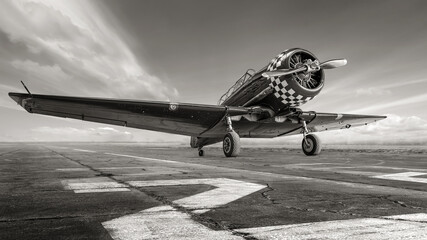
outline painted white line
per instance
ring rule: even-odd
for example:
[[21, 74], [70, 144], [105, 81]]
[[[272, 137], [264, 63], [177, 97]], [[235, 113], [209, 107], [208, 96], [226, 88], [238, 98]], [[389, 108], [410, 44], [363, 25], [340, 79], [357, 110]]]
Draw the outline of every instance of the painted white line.
[[[344, 220], [320, 222], [299, 224], [266, 227], [242, 229], [236, 229], [235, 231], [240, 233], [249, 234], [249, 237], [253, 237], [259, 239], [296, 239], [300, 240], [313, 239], [358, 239], [362, 240], [377, 239], [427, 239], [427, 224], [417, 221], [403, 221], [394, 219], [413, 219], [412, 214], [404, 215], [392, 216], [381, 218], [368, 218]], [[415, 219], [423, 219], [427, 218], [427, 214], [422, 213], [420, 214], [415, 214]]]
[[103, 192], [108, 192], [115, 191], [113, 192], [124, 191], [129, 191], [126, 185], [119, 183], [115, 182], [109, 178], [103, 177], [96, 178], [86, 178], [80, 179], [62, 180], [61, 182], [66, 190], [72, 190], [76, 193], [89, 193], [94, 192], [92, 193]]
[[81, 149], [72, 149], [75, 151], [83, 152], [96, 153], [96, 151]]
[[149, 147], [147, 148], [143, 148], [146, 149], [155, 150], [159, 150], [172, 149], [169, 147]]
[[169, 174], [182, 174], [181, 172], [177, 171], [161, 171], [157, 172], [150, 172], [134, 173], [122, 174], [118, 174], [116, 175], [125, 176], [148, 176], [155, 175], [157, 176]]
[[419, 172], [403, 172], [404, 173], [385, 174], [387, 175], [374, 176], [374, 178], [384, 179], [391, 180], [404, 181], [422, 183], [427, 183], [427, 178], [420, 178], [415, 176], [418, 176], [427, 175], [427, 173]]
[[149, 158], [136, 156], [120, 154], [110, 153], [106, 153], [104, 154], [110, 155], [123, 157], [127, 157], [131, 158], [144, 160], [155, 161], [170, 163], [178, 163], [177, 161], [163, 160], [164, 159]]
[[95, 169], [104, 170], [114, 170], [129, 169], [143, 169], [146, 167], [140, 166], [138, 167], [105, 167], [97, 168]]
[[[241, 229], [237, 229], [233, 231], [214, 231], [191, 219], [189, 214], [177, 211], [171, 206], [161, 206], [142, 211], [138, 213], [125, 216], [102, 223], [113, 239], [243, 239], [234, 233], [246, 234], [246, 237], [261, 239], [351, 239], [427, 239], [427, 213], [391, 216], [379, 218], [368, 218], [332, 221], [288, 225]], [[136, 187], [165, 186], [197, 184], [209, 184], [218, 188], [203, 193], [174, 201], [174, 203], [189, 209], [198, 214], [204, 213], [210, 209], [226, 204], [252, 192], [260, 190], [265, 186], [229, 179], [219, 178], [217, 179], [193, 179], [171, 180], [137, 181], [130, 181], [129, 184]], [[241, 196], [236, 196], [240, 191]], [[252, 189], [242, 193], [246, 189]]]
[[328, 165], [341, 164], [343, 163], [300, 163], [298, 164], [291, 164], [281, 165], [284, 166], [288, 167], [297, 166], [305, 166], [320, 165]]
[[74, 190], [75, 193], [92, 193], [109, 192], [121, 192], [130, 191], [130, 189], [126, 188], [105, 188], [101, 189], [90, 189]]
[[417, 222], [422, 222], [427, 223], [427, 214], [425, 213], [418, 213], [416, 214], [411, 214], [401, 215], [397, 215], [385, 217], [383, 218], [388, 219], [401, 220]]
[[122, 184], [115, 182], [94, 182], [92, 183], [68, 183], [68, 189], [73, 190], [93, 189], [105, 189], [114, 188], [127, 187], [123, 184]]
[[165, 163], [189, 166], [197, 168], [212, 169], [218, 171], [234, 173], [238, 172], [263, 176], [267, 177], [272, 178], [284, 179], [290, 181], [292, 180], [310, 182], [314, 182], [317, 184], [323, 184], [332, 185], [338, 187], [346, 187], [340, 189], [347, 190], [350, 192], [354, 192], [355, 189], [363, 191], [368, 193], [383, 194], [410, 195], [416, 197], [420, 197], [424, 198], [427, 197], [427, 192], [425, 191], [399, 188], [386, 186], [374, 185], [363, 183], [344, 182], [337, 180], [330, 180], [315, 178], [296, 176], [276, 173], [264, 172], [255, 171], [235, 168], [231, 168], [208, 165], [199, 164], [195, 163], [190, 163], [168, 160], [159, 159], [151, 158], [146, 158], [137, 156], [109, 153], [105, 153], [107, 154], [117, 156], [132, 158], [138, 160], [145, 161], [145, 160], [161, 162]]
[[[207, 239], [243, 239], [242, 237], [233, 235], [232, 231], [215, 231], [191, 219], [191, 216], [187, 213], [180, 212], [170, 206], [161, 206], [148, 209], [135, 214], [125, 216], [102, 223], [113, 239]], [[191, 210], [195, 213], [200, 214], [208, 211], [213, 208], [221, 206], [250, 194], [264, 188], [266, 186], [230, 179], [220, 178], [214, 179], [192, 179], [170, 180], [138, 181], [130, 181], [129, 184], [136, 187], [168, 186], [183, 185], [205, 184], [217, 187], [215, 189], [188, 197], [174, 201], [174, 203]]]
[[91, 169], [87, 168], [59, 168], [55, 170], [58, 171], [69, 172], [80, 171], [88, 171]]
[[195, 210], [200, 213], [226, 204], [265, 188], [266, 186], [258, 184], [223, 178], [215, 178], [211, 179], [192, 179], [170, 180], [137, 181], [130, 181], [127, 183], [135, 187], [169, 186], [180, 185], [194, 185], [199, 184], [210, 185], [216, 187], [215, 189], [177, 200], [174, 203], [191, 210]]
[[[106, 167], [96, 168], [94, 169], [103, 170], [113, 170], [130, 169], [143, 169], [146, 167], [141, 166], [139, 167]], [[58, 171], [71, 172], [76, 171], [90, 171], [90, 169], [88, 168], [59, 168], [55, 170]]]
[[243, 237], [235, 236], [229, 231], [215, 231], [191, 219], [189, 214], [177, 211], [173, 208], [169, 206], [161, 206], [148, 209], [135, 214], [125, 216], [102, 223], [104, 227], [109, 233], [113, 239], [129, 239], [134, 240], [138, 239], [142, 240], [149, 239], [186, 239], [190, 240], [211, 239], [222, 239], [226, 240], [243, 239]]
[[50, 147], [62, 149], [68, 149], [69, 147], [53, 146], [50, 146]]

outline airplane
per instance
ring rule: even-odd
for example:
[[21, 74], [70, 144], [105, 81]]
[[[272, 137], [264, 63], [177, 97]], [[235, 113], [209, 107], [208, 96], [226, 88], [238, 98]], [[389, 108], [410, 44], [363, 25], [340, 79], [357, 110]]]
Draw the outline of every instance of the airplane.
[[365, 125], [386, 118], [386, 116], [327, 113], [320, 113], [313, 111], [303, 111], [298, 107], [312, 100], [320, 93], [324, 86], [325, 77], [324, 70], [340, 67], [347, 64], [347, 59], [334, 59], [320, 63], [318, 59], [309, 51], [299, 48], [292, 48], [284, 51], [270, 61], [268, 65], [258, 71], [251, 69], [247, 70], [238, 80], [219, 100], [217, 105], [194, 104], [154, 101], [145, 101], [61, 96], [32, 94], [22, 82], [27, 93], [20, 93], [10, 92], [9, 96], [29, 113], [40, 114], [135, 128], [190, 136], [190, 147], [198, 149], [198, 156], [204, 156], [203, 146], [214, 144], [222, 141], [223, 150], [225, 157], [235, 157], [239, 155], [241, 147], [240, 138], [272, 138], [291, 135], [302, 134], [302, 149], [305, 155], [310, 156], [319, 154], [321, 150], [321, 140], [312, 132], [319, 132], [328, 130], [341, 129]]

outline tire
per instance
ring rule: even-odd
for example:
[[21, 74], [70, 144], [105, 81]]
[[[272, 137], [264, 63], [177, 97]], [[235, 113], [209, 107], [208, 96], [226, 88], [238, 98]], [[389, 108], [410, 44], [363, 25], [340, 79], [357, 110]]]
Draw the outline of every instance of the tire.
[[198, 154], [200, 157], [204, 156], [204, 150], [200, 149], [202, 150], [199, 150]]
[[236, 132], [232, 131], [232, 132], [227, 133], [223, 140], [223, 150], [226, 157], [235, 157], [239, 155], [241, 146], [240, 139], [239, 135]]
[[318, 155], [320, 153], [321, 149], [321, 144], [320, 140], [317, 136], [313, 134], [310, 134], [306, 136], [306, 139], [309, 144], [309, 145], [306, 144], [303, 138], [302, 143], [302, 149], [305, 155], [310, 156]]

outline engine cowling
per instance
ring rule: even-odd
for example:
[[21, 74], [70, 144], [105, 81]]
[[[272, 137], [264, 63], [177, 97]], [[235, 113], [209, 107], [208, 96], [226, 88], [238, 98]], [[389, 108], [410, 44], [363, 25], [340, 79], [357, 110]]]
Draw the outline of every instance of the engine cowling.
[[[320, 93], [324, 85], [324, 71], [321, 69], [317, 71], [307, 72], [300, 72], [278, 77], [269, 77], [271, 88], [272, 86], [273, 92], [266, 99], [275, 112], [279, 112], [280, 110], [292, 107], [297, 107], [308, 102]], [[265, 71], [272, 71], [280, 69], [295, 69], [318, 60], [312, 53], [306, 50], [298, 48], [294, 48], [286, 50], [273, 59], [267, 67]]]

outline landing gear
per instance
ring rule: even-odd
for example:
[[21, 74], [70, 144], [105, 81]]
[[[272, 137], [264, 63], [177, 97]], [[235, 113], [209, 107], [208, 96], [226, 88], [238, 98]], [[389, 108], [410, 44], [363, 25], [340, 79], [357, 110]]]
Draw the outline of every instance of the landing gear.
[[241, 146], [240, 139], [239, 135], [233, 130], [231, 118], [228, 116], [226, 116], [226, 120], [227, 128], [228, 133], [226, 135], [223, 140], [223, 151], [226, 157], [235, 157], [239, 155]]
[[310, 135], [306, 135], [305, 139], [302, 140], [302, 149], [305, 155], [310, 156], [318, 155], [319, 154], [321, 150], [321, 146], [319, 138], [316, 135], [312, 134], [308, 134]]
[[318, 155], [320, 153], [321, 149], [321, 144], [320, 140], [316, 135], [312, 134], [308, 134], [308, 131], [305, 120], [304, 122], [303, 120], [303, 137], [304, 137], [302, 141], [302, 149], [305, 155], [310, 156]]
[[198, 154], [200, 157], [204, 156], [204, 150], [203, 149], [199, 149]]
[[236, 132], [232, 131], [228, 133], [227, 133], [223, 140], [223, 151], [226, 157], [237, 157], [240, 152], [241, 145], [239, 136]]

